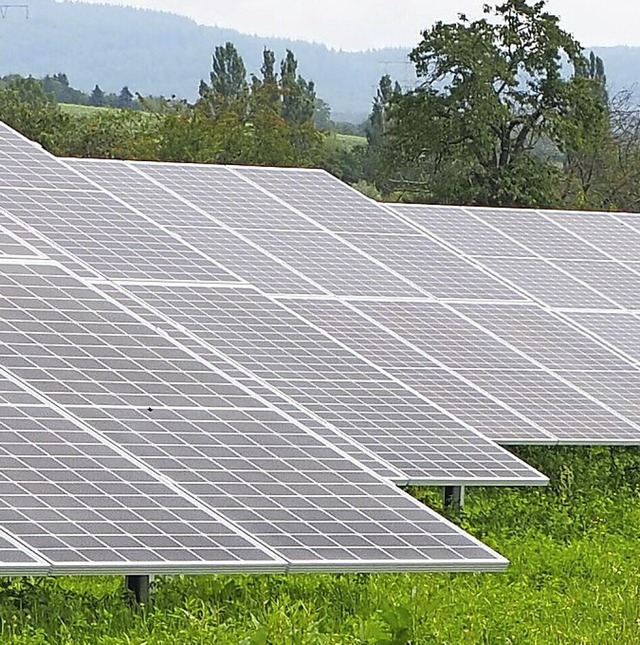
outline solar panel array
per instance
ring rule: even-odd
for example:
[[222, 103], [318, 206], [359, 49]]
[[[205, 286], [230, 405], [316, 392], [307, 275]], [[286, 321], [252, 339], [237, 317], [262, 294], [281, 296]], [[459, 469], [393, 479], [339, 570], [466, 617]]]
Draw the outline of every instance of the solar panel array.
[[541, 485], [546, 479], [499, 444], [640, 444], [640, 420], [634, 394], [640, 393], [639, 216], [376, 204], [322, 171], [160, 163], [56, 159], [4, 126], [0, 131], [0, 418], [1, 445], [0, 572], [142, 571], [471, 570], [503, 568], [505, 560], [395, 487], [392, 483], [446, 485]]
[[[135, 192], [150, 202], [133, 204], [98, 185], [88, 171], [86, 177], [3, 126], [0, 131], [0, 528], [0, 574], [16, 574], [426, 570], [500, 570], [506, 560], [396, 487], [390, 480], [409, 481], [406, 474], [287, 392], [280, 392], [252, 362], [251, 368], [201, 339], [140, 299], [145, 288], [228, 290], [230, 294], [254, 293], [254, 304], [282, 307], [250, 286], [246, 279], [179, 235], [170, 212], [188, 229], [229, 231], [173, 194], [155, 190], [155, 184], [141, 175]], [[493, 463], [478, 468], [506, 481], [542, 483], [544, 477], [485, 438], [417, 398], [416, 416], [423, 407], [470, 436], [471, 458], [495, 455]], [[356, 391], [363, 397], [403, 387], [363, 362], [374, 375]], [[340, 365], [349, 365], [349, 353], [322, 337], [332, 377]], [[367, 403], [372, 431], [402, 409], [382, 410], [387, 401]], [[220, 169], [222, 190], [247, 183], [231, 170]], [[440, 452], [451, 470], [445, 473], [447, 481], [463, 468], [443, 444]], [[332, 394], [327, 374], [318, 371], [319, 386], [308, 395]], [[257, 190], [266, 211], [288, 210]], [[426, 460], [410, 466], [422, 477], [430, 477]], [[354, 414], [361, 414], [355, 393], [348, 398]], [[161, 224], [148, 214], [159, 212], [167, 219]], [[116, 176], [126, 166], [109, 165]], [[336, 415], [337, 409], [325, 400], [324, 407]], [[246, 349], [258, 338], [248, 333]], [[291, 371], [277, 378], [295, 380]], [[251, 214], [251, 199], [243, 207]]]

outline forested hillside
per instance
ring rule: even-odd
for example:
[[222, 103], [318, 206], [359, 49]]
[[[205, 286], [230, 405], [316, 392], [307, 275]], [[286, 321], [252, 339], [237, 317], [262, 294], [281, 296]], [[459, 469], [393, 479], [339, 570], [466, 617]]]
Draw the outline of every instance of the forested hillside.
[[[250, 72], [258, 73], [264, 46], [282, 56], [288, 48], [294, 50], [307, 78], [315, 82], [319, 96], [329, 103], [336, 120], [362, 121], [370, 110], [371, 100], [380, 77], [386, 73], [406, 84], [414, 78], [412, 66], [403, 64], [409, 51], [402, 48], [353, 53], [329, 50], [324, 45], [241, 34], [233, 30], [201, 26], [186, 18], [171, 14], [123, 7], [48, 0], [31, 0], [29, 20], [25, 19], [24, 11], [12, 8], [0, 23], [0, 75], [15, 73], [40, 77], [60, 72], [66, 73], [73, 86], [88, 92], [97, 84], [106, 92], [118, 92], [124, 85], [140, 93], [196, 99], [199, 81], [207, 76], [214, 46], [232, 41], [244, 59]], [[595, 52], [605, 61], [610, 87], [616, 90], [631, 87], [640, 80], [640, 48], [596, 48]], [[419, 30], [430, 25], [416, 25], [416, 43], [420, 37]]]

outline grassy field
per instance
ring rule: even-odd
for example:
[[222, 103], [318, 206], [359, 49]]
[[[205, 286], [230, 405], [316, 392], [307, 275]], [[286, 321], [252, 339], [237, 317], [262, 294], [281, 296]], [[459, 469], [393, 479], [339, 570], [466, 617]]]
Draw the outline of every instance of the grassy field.
[[86, 105], [70, 104], [64, 103], [60, 103], [59, 106], [61, 110], [65, 112], [74, 116], [88, 116], [97, 114], [102, 111], [111, 109], [113, 108], [108, 108]]
[[[521, 454], [552, 476], [552, 485], [546, 489], [489, 489], [468, 491], [464, 516], [458, 520], [468, 529], [510, 558], [512, 564], [505, 574], [473, 574], [331, 575], [176, 577], [157, 580], [153, 606], [132, 610], [123, 594], [121, 578], [14, 580], [0, 586], [0, 642], [4, 644], [205, 645], [301, 645], [514, 644], [640, 644], [640, 457], [636, 449], [592, 449], [535, 449]], [[411, 492], [432, 501], [438, 500], [437, 490], [417, 489]]]

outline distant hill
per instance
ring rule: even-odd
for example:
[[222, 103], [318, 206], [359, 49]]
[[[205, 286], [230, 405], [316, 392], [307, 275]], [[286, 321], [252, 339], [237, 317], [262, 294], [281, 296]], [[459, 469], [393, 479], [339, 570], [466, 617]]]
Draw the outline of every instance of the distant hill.
[[[255, 72], [259, 69], [262, 50], [266, 45], [282, 57], [287, 47], [296, 53], [302, 75], [316, 83], [319, 96], [331, 105], [334, 119], [358, 122], [367, 116], [380, 75], [388, 73], [406, 85], [413, 82], [412, 68], [405, 63], [407, 51], [398, 47], [354, 53], [332, 50], [320, 44], [248, 35], [232, 30], [199, 25], [187, 18], [168, 13], [124, 7], [49, 0], [29, 0], [30, 18], [26, 20], [22, 11], [11, 8], [0, 22], [0, 75], [12, 73], [39, 76], [65, 71], [73, 86], [89, 92], [97, 82], [106, 92], [118, 92], [123, 85], [143, 94], [174, 95], [194, 100], [200, 79], [208, 77], [214, 47], [229, 40], [237, 46], [249, 70]], [[594, 50], [604, 59], [610, 82], [615, 89], [627, 88], [640, 82], [640, 48], [615, 47]], [[416, 27], [416, 43], [420, 36]]]

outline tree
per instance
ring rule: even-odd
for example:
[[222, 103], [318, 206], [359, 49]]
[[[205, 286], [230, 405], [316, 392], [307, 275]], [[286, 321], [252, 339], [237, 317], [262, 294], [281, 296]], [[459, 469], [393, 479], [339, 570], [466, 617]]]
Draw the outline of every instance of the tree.
[[118, 96], [117, 101], [117, 108], [129, 109], [133, 107], [133, 95], [127, 86], [124, 86], [121, 90]]
[[201, 100], [207, 103], [212, 115], [229, 108], [233, 104], [248, 95], [248, 84], [246, 78], [246, 70], [243, 60], [232, 43], [228, 41], [225, 45], [215, 47], [212, 59], [212, 70], [210, 74], [210, 84], [201, 81], [199, 91]]
[[89, 104], [96, 107], [101, 107], [105, 105], [105, 95], [102, 89], [96, 84], [91, 93], [89, 100]]
[[282, 113], [285, 120], [292, 124], [303, 124], [312, 120], [314, 116], [316, 96], [314, 82], [308, 82], [297, 73], [297, 62], [292, 51], [288, 49], [285, 57], [281, 63], [281, 73]]
[[461, 14], [457, 22], [448, 24], [440, 22], [423, 32], [423, 39], [410, 55], [422, 84], [418, 89], [392, 99], [385, 145], [388, 162], [400, 170], [392, 180], [422, 190], [428, 199], [502, 205], [550, 205], [556, 198], [559, 177], [557, 167], [535, 152], [543, 142], [556, 149], [566, 148], [566, 120], [571, 119], [576, 125], [582, 114], [592, 115], [602, 103], [602, 97], [585, 89], [592, 81], [565, 71], [565, 64], [582, 71], [586, 64], [580, 44], [559, 26], [558, 18], [545, 10], [546, 1], [506, 0], [493, 7], [485, 6], [483, 18], [472, 22]]

